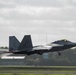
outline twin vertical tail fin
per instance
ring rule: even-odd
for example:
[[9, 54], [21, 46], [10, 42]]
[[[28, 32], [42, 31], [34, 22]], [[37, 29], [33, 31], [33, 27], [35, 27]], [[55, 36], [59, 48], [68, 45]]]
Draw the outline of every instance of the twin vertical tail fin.
[[15, 36], [9, 36], [9, 51], [12, 51], [17, 50], [20, 43]]
[[27, 50], [28, 51], [32, 49], [33, 47], [31, 37], [30, 35], [25, 35], [21, 42], [21, 43], [17, 40], [15, 36], [10, 36], [9, 39], [9, 50], [13, 51], [11, 50], [15, 51], [13, 50], [19, 50], [19, 51], [23, 50]]
[[20, 50], [24, 50], [27, 49], [25, 50], [29, 49], [28, 50], [33, 47], [31, 37], [30, 35], [25, 35], [23, 39], [22, 40], [22, 41], [19, 46], [18, 49]]

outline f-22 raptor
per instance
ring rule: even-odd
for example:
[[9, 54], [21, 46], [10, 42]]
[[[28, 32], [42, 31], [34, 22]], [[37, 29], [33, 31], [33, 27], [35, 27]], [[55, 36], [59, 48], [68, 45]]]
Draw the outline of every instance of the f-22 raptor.
[[20, 44], [20, 42], [19, 42], [15, 36], [9, 36], [9, 53], [18, 54], [24, 54], [28, 55], [37, 54], [42, 55], [43, 53], [52, 52], [58, 52], [59, 57], [61, 54], [59, 51], [60, 51], [71, 48], [76, 46], [76, 43], [70, 42], [72, 41], [64, 40], [60, 40], [50, 43], [52, 44], [45, 45], [33, 46], [31, 38], [31, 35], [25, 35]]

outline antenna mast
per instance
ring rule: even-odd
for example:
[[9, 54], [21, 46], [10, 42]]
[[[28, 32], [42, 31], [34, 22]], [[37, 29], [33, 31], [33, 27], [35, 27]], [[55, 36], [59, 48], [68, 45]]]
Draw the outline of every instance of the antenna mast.
[[47, 43], [47, 33], [46, 35], [46, 45]]

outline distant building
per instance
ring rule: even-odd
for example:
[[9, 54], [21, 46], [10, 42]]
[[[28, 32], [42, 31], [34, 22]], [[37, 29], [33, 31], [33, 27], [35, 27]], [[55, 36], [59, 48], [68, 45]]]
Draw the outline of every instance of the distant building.
[[14, 56], [4, 56], [2, 57], [1, 57], [0, 61], [0, 65], [25, 65], [24, 57]]

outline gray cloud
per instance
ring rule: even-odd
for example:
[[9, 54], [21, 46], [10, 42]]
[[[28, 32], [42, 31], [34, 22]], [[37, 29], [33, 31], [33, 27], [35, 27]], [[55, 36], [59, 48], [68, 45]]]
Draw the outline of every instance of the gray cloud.
[[22, 0], [24, 1], [18, 0], [14, 0], [15, 3], [19, 5], [24, 5], [33, 6], [37, 6], [48, 7], [46, 6], [51, 7], [64, 7], [68, 5], [72, 6], [76, 6], [76, 1], [74, 0], [36, 0], [38, 1], [34, 0]]
[[15, 8], [6, 8], [0, 9], [0, 16], [6, 19], [11, 20], [58, 20], [65, 21], [76, 20], [76, 14], [75, 16], [76, 11], [76, 7], [67, 7], [61, 8], [57, 7], [59, 8], [55, 7], [57, 8], [51, 7], [35, 7], [23, 6], [19, 6]]
[[62, 6], [61, 2], [56, 0], [47, 0], [49, 1], [45, 0], [36, 0], [38, 1], [34, 0], [22, 0], [24, 1], [18, 0], [14, 0], [17, 4], [22, 5], [26, 5], [30, 6], [28, 5], [33, 6], [44, 6], [42, 7], [46, 6], [44, 7], [48, 6], [52, 6], [57, 7]]
[[12, 8], [16, 6], [15, 2], [12, 0], [0, 0], [0, 8]]

